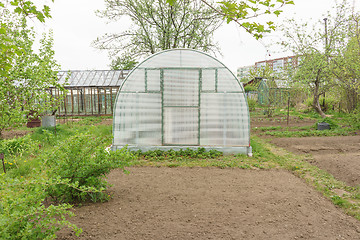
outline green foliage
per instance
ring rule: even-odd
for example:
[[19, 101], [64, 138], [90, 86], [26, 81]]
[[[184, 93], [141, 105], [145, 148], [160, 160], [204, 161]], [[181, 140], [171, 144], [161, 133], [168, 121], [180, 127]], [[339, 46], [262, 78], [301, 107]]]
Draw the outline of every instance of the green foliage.
[[142, 151], [138, 151], [134, 152], [135, 155], [139, 157], [144, 157], [145, 159], [160, 160], [183, 160], [195, 158], [201, 159], [210, 158], [217, 158], [223, 155], [222, 152], [216, 150], [212, 150], [206, 151], [206, 149], [204, 148], [197, 148], [196, 150], [188, 148], [186, 149], [181, 149], [177, 151], [172, 150], [166, 151], [159, 150], [147, 151], [143, 153]]
[[136, 60], [125, 57], [119, 58], [121, 57], [117, 57], [113, 60], [112, 61], [110, 67], [113, 70], [130, 70], [134, 68], [138, 63]]
[[335, 129], [339, 127], [339, 126], [336, 122], [336, 121], [328, 117], [327, 117], [323, 119], [322, 119], [317, 122], [317, 124], [320, 123], [328, 123], [330, 127], [330, 129]]
[[[51, 18], [49, 6], [45, 5], [39, 6], [38, 4], [34, 4], [32, 1], [24, 0], [3, 0], [0, 4], [0, 9], [1, 11], [3, 7], [4, 8], [9, 4], [11, 5], [14, 13], [28, 17], [35, 17], [41, 22], [45, 22], [46, 17], [47, 18]], [[50, 1], [54, 2], [54, 0]]]
[[248, 85], [244, 87], [245, 92], [248, 92], [257, 91], [257, 87], [256, 86]]
[[18, 155], [22, 155], [27, 152], [31, 152], [38, 148], [40, 143], [31, 139], [30, 135], [25, 135], [27, 136], [22, 137], [5, 140], [0, 140], [0, 153], [4, 153], [5, 157], [6, 158]]
[[[7, 140], [0, 140], [0, 153], [4, 153], [4, 163], [6, 171], [11, 170], [9, 169], [17, 168], [19, 163], [22, 161], [27, 161], [22, 159], [23, 155], [25, 155], [33, 153], [39, 149], [39, 142], [37, 141], [32, 140], [29, 135], [26, 136]], [[1, 168], [3, 172], [3, 167], [1, 167]]]
[[58, 184], [42, 174], [35, 174], [32, 178], [25, 179], [23, 178], [12, 178], [5, 175], [0, 175], [0, 229], [0, 239], [55, 239], [56, 237], [55, 233], [62, 228], [66, 226], [72, 228], [76, 233], [77, 236], [82, 230], [73, 225], [65, 218], [74, 214], [68, 210], [72, 207], [68, 204], [64, 204], [45, 206], [44, 203], [46, 196], [46, 189], [49, 185]]
[[[275, 30], [275, 26], [274, 22], [270, 21], [266, 22], [266, 24], [260, 24], [262, 23], [247, 21], [260, 15], [273, 15], [278, 16], [282, 13], [281, 7], [290, 4], [294, 4], [294, 2], [289, 0], [261, 0], [255, 1], [252, 0], [248, 1], [242, 1], [238, 2], [234, 1], [222, 1], [218, 3], [220, 10], [216, 11], [223, 16], [227, 23], [234, 21], [255, 37], [257, 39], [262, 38], [264, 33], [268, 33]], [[212, 6], [212, 9], [216, 10], [216, 6]]]
[[[27, 26], [26, 19], [0, 8], [0, 20], [1, 32], [5, 33], [0, 35], [0, 50], [2, 54], [0, 54], [0, 137], [3, 130], [9, 127], [15, 127], [24, 123], [28, 120], [30, 113], [34, 113], [32, 117], [37, 117], [37, 115], [57, 105], [57, 100], [45, 91], [50, 86], [57, 87], [63, 91], [63, 86], [59, 85], [56, 71], [60, 68], [54, 59], [53, 42], [52, 33], [44, 35], [40, 41], [40, 47], [37, 52], [34, 48], [35, 35], [33, 30]], [[21, 2], [32, 5], [30, 1], [25, 2], [21, 1], [12, 1], [17, 4]]]
[[358, 113], [354, 113], [349, 115], [348, 123], [349, 123], [351, 127], [353, 127], [357, 129], [360, 129], [360, 112]]
[[[323, 108], [324, 112], [326, 112], [334, 110], [338, 104], [340, 100], [332, 97], [326, 97], [320, 96], [319, 98], [319, 102], [320, 104]], [[305, 100], [305, 105], [309, 107], [310, 108], [312, 108], [313, 102], [313, 97], [310, 97]]]
[[[349, 1], [342, 1], [334, 7], [335, 14], [330, 14], [324, 19], [320, 20], [310, 28], [307, 23], [300, 24], [291, 19], [283, 28], [284, 36], [280, 44], [300, 56], [298, 69], [290, 73], [293, 81], [295, 85], [311, 92], [313, 101], [307, 103], [324, 118], [326, 117], [324, 111], [332, 109], [340, 102], [342, 108], [349, 112], [354, 112], [360, 101], [359, 95], [360, 91], [359, 83], [360, 71], [359, 65], [360, 61], [359, 53], [360, 45], [360, 36], [359, 31], [360, 15], [351, 8]], [[326, 105], [324, 107], [321, 97], [324, 93], [331, 93], [340, 98], [337, 101], [325, 100]], [[326, 31], [324, 33], [324, 24], [323, 20], [325, 20]], [[318, 43], [325, 42], [325, 45]]]
[[[101, 120], [83, 118], [75, 124], [71, 123], [59, 125], [55, 128], [37, 128], [33, 134], [20, 138], [0, 141], [0, 147], [5, 153], [5, 158], [8, 170], [6, 174], [0, 175], [0, 239], [55, 239], [57, 230], [67, 226], [74, 230], [77, 236], [82, 231], [66, 219], [74, 214], [70, 211], [72, 206], [67, 203], [53, 204], [53, 200], [71, 201], [88, 199], [92, 201], [103, 201], [109, 199], [109, 195], [104, 192], [108, 185], [104, 179], [104, 174], [110, 170], [118, 167], [122, 168], [134, 157], [125, 150], [109, 153], [104, 149], [111, 141], [111, 126], [93, 125]], [[53, 198], [49, 198], [49, 193], [54, 194]], [[56, 196], [62, 192], [64, 196]], [[69, 179], [67, 174], [74, 176]], [[83, 132], [80, 135], [77, 130]]]
[[334, 204], [341, 207], [345, 207], [346, 204], [347, 206], [348, 201], [347, 201], [339, 196], [335, 195], [330, 197], [332, 198], [331, 199]]
[[248, 98], [247, 100], [249, 108], [249, 111], [255, 111], [257, 105], [257, 101], [254, 99], [250, 99]]
[[64, 142], [59, 143], [52, 151], [43, 157], [45, 165], [48, 167], [48, 176], [57, 177], [67, 182], [68, 184], [51, 186], [47, 189], [49, 195], [59, 202], [69, 202], [90, 200], [95, 201], [102, 200], [107, 200], [108, 195], [104, 191], [108, 185], [104, 178], [107, 173], [116, 168], [124, 168], [128, 161], [132, 159], [132, 155], [127, 152], [126, 149], [114, 152], [106, 152], [102, 138], [95, 138], [85, 134], [78, 134], [71, 137]]
[[166, 1], [160, 0], [105, 0], [106, 8], [104, 11], [98, 11], [97, 14], [101, 17], [113, 21], [122, 20], [121, 16], [126, 16], [130, 18], [132, 22], [132, 27], [127, 30], [120, 33], [109, 33], [99, 38], [94, 41], [94, 46], [100, 49], [108, 50], [112, 57], [120, 55], [120, 62], [128, 61], [132, 63], [137, 60], [163, 50], [177, 48], [188, 48], [201, 50], [205, 52], [218, 52], [217, 44], [213, 42], [213, 36], [214, 32], [220, 25], [221, 21], [221, 17], [201, 2], [193, 1], [172, 1], [173, 5], [169, 5]]

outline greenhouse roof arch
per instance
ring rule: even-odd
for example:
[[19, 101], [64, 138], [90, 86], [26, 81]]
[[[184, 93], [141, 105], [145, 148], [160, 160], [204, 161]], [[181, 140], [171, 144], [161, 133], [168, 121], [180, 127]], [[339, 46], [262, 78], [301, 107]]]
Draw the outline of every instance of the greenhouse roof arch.
[[122, 84], [117, 94], [114, 107], [113, 130], [114, 137], [112, 149], [115, 150], [126, 146], [130, 149], [144, 151], [158, 149], [162, 150], [203, 147], [207, 149], [214, 149], [229, 153], [251, 153], [250, 140], [250, 122], [248, 106], [243, 87], [233, 73], [222, 63], [208, 54], [193, 49], [172, 49], [160, 52], [149, 57], [134, 68], [128, 75]]

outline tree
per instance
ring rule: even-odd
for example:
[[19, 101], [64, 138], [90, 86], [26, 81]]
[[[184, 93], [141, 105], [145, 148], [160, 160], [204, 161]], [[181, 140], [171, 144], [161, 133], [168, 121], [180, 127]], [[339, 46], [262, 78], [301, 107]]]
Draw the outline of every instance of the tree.
[[94, 46], [100, 49], [104, 49], [109, 50], [111, 56], [121, 55], [120, 59], [128, 58], [133, 59], [138, 59], [155, 53], [161, 50], [176, 48], [187, 48], [198, 49], [207, 52], [217, 52], [218, 48], [212, 39], [213, 32], [220, 26], [221, 20], [218, 14], [209, 9], [202, 3], [195, 1], [178, 1], [171, 5], [167, 4], [165, 0], [105, 0], [106, 6], [106, 10], [97, 12], [98, 16], [108, 19], [112, 21], [116, 21], [125, 16], [130, 18], [133, 25], [129, 30], [119, 33], [107, 34], [99, 38], [94, 42]]
[[57, 72], [59, 66], [53, 58], [55, 53], [52, 49], [53, 41], [51, 33], [42, 37], [40, 50], [36, 53], [33, 47], [35, 37], [33, 29], [27, 27], [27, 16], [34, 16], [43, 21], [44, 13], [31, 8], [31, 2], [14, 0], [10, 2], [15, 8], [14, 13], [7, 8], [5, 4], [1, 3], [0, 8], [0, 41], [0, 47], [1, 51], [0, 60], [0, 139], [1, 133], [4, 129], [22, 124], [28, 120], [28, 116], [31, 111], [41, 113], [57, 104], [55, 99], [45, 91], [51, 86], [54, 86], [63, 89], [57, 82]]
[[344, 34], [342, 43], [339, 48], [338, 52], [336, 56], [332, 58], [332, 71], [336, 78], [338, 86], [344, 91], [342, 95], [345, 100], [346, 108], [347, 112], [353, 112], [358, 106], [360, 102], [359, 96], [360, 96], [360, 14], [352, 14], [349, 19], [346, 34]]
[[325, 118], [326, 116], [322, 108], [319, 100], [321, 96], [337, 85], [337, 81], [334, 76], [333, 59], [339, 54], [339, 47], [343, 44], [347, 30], [348, 18], [349, 17], [347, 4], [345, 0], [344, 2], [336, 6], [336, 12], [335, 16], [330, 15], [325, 19], [325, 32], [323, 23], [319, 22], [310, 28], [307, 23], [303, 24], [297, 24], [294, 20], [290, 20], [281, 28], [284, 34], [284, 38], [281, 43], [286, 48], [293, 51], [295, 55], [299, 55], [299, 66], [293, 73], [292, 79], [294, 84], [301, 84], [309, 89], [313, 96], [313, 109]]
[[117, 57], [113, 60], [112, 61], [110, 67], [113, 70], [130, 70], [134, 68], [138, 62], [135, 60], [131, 59], [127, 57]]
[[[236, 23], [243, 28], [257, 39], [262, 38], [264, 33], [268, 33], [276, 29], [273, 21], [269, 21], [265, 24], [255, 21], [250, 21], [250, 19], [256, 18], [262, 15], [272, 15], [279, 16], [282, 12], [281, 8], [285, 6], [285, 5], [294, 4], [294, 1], [290, 0], [258, 0], [236, 1], [229, 0], [213, 3], [209, 1], [205, 0], [199, 0], [207, 6], [212, 10], [217, 13], [225, 19], [227, 23], [232, 22]], [[168, 3], [173, 5], [180, 0], [167, 0]]]

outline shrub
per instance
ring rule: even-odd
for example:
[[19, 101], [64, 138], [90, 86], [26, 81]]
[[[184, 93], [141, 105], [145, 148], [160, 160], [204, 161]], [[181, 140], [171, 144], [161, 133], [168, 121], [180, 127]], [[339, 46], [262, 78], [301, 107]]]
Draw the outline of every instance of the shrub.
[[0, 143], [0, 153], [4, 153], [5, 157], [7, 157], [24, 154], [24, 153], [33, 151], [36, 149], [38, 149], [39, 143], [38, 141], [32, 140], [30, 136], [26, 135], [27, 136], [6, 140], [1, 140]]
[[21, 178], [11, 178], [4, 174], [0, 176], [0, 230], [0, 239], [55, 239], [56, 237], [55, 233], [66, 225], [76, 231], [76, 235], [80, 234], [81, 230], [66, 220], [66, 217], [74, 215], [69, 211], [70, 205], [66, 204], [45, 206], [43, 203], [47, 195], [45, 191], [48, 185], [56, 184], [57, 183], [47, 179], [44, 175], [40, 174], [32, 178], [26, 180]]
[[106, 152], [102, 138], [95, 138], [85, 134], [78, 134], [59, 144], [56, 146], [54, 151], [44, 157], [46, 166], [48, 167], [48, 174], [53, 177], [57, 177], [64, 181], [68, 184], [50, 186], [47, 190], [50, 195], [57, 201], [62, 202], [73, 202], [89, 200], [94, 201], [103, 200], [107, 200], [107, 195], [104, 191], [108, 185], [104, 178], [107, 173], [116, 168], [124, 168], [129, 160], [134, 157], [125, 149], [114, 152]]
[[249, 99], [249, 97], [247, 100], [249, 108], [249, 111], [255, 111], [256, 105], [257, 105], [257, 101], [253, 99]]
[[244, 87], [245, 92], [250, 92], [257, 91], [258, 90], [256, 86], [248, 85]]
[[360, 113], [352, 113], [354, 114], [349, 114], [349, 118], [348, 122], [351, 126], [352, 127], [358, 129], [360, 129]]
[[321, 119], [317, 121], [317, 124], [320, 123], [324, 122], [329, 124], [330, 128], [330, 129], [334, 129], [338, 128], [338, 124], [332, 119], [328, 117]]
[[39, 149], [39, 142], [35, 140], [32, 140], [29, 135], [25, 135], [27, 136], [6, 140], [0, 140], [0, 153], [4, 153], [4, 159], [5, 169], [9, 170], [10, 169], [17, 167], [17, 159], [22, 157], [20, 156], [27, 154], [33, 153]]
[[[319, 102], [321, 106], [323, 111], [326, 112], [330, 110], [334, 110], [339, 101], [331, 97], [326, 97], [325, 100], [325, 106], [323, 106], [324, 101], [324, 97], [320, 95]], [[312, 107], [313, 101], [313, 97], [310, 97], [305, 100], [305, 105], [309, 107], [310, 108], [314, 108]]]
[[170, 160], [182, 161], [192, 159], [204, 159], [208, 158], [210, 159], [217, 158], [223, 155], [223, 153], [219, 151], [212, 149], [208, 151], [207, 152], [205, 148], [197, 148], [196, 150], [188, 148], [184, 149], [181, 149], [177, 151], [171, 150], [167, 151], [159, 150], [160, 149], [149, 151], [143, 152], [139, 150], [139, 151], [134, 152], [135, 155], [139, 157], [143, 157], [146, 159], [150, 159], [155, 161]]

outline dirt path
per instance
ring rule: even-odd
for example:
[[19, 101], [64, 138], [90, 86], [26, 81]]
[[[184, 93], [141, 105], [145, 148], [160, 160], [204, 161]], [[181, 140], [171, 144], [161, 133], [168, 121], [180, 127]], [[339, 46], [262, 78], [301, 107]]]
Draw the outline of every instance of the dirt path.
[[295, 138], [275, 138], [270, 141], [276, 145], [298, 154], [311, 154], [313, 158], [311, 163], [329, 172], [336, 178], [346, 183], [351, 186], [360, 186], [360, 136], [339, 136], [335, 137], [317, 137]]
[[[81, 239], [212, 239], [360, 239], [360, 223], [353, 218], [346, 215], [300, 179], [288, 172], [275, 170], [267, 171], [232, 169], [204, 168], [144, 168], [130, 168], [131, 173], [126, 175], [119, 171], [113, 171], [109, 176], [109, 181], [114, 185], [112, 189], [114, 196], [110, 202], [87, 205], [75, 210], [77, 216], [71, 220], [84, 230]], [[58, 235], [60, 239], [77, 239], [68, 231], [63, 231]]]

